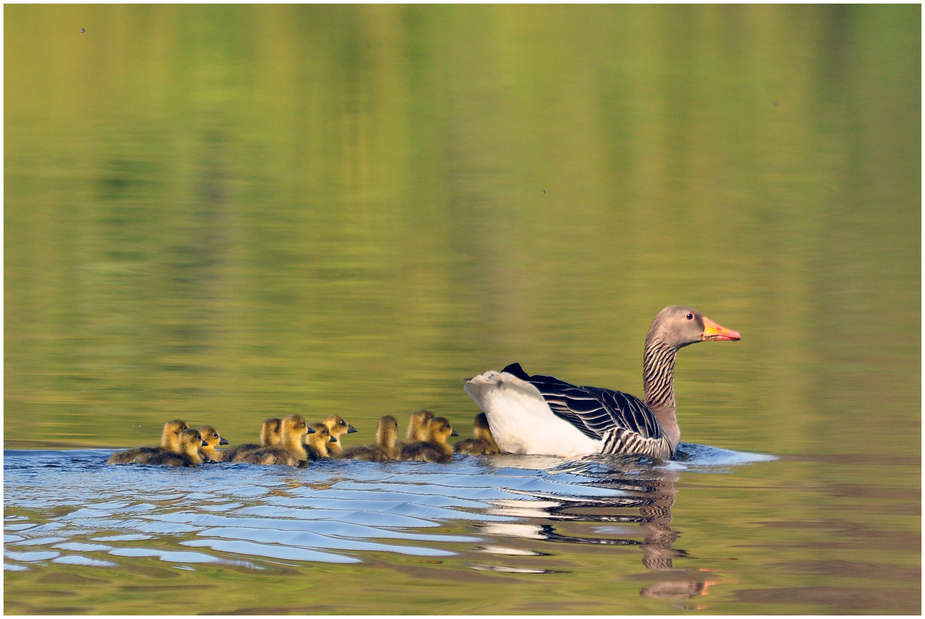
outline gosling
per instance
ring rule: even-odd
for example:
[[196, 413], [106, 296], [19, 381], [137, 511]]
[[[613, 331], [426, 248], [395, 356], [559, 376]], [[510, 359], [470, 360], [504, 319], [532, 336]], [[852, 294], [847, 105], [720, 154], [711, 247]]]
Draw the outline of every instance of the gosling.
[[404, 445], [401, 452], [401, 460], [447, 463], [453, 458], [453, 448], [447, 443], [447, 439], [452, 436], [458, 436], [458, 434], [452, 427], [447, 419], [442, 417], [435, 417], [428, 425], [428, 440]]
[[455, 453], [470, 455], [493, 455], [500, 454], [501, 450], [493, 438], [485, 413], [479, 413], [475, 418], [473, 433], [473, 438], [464, 439], [455, 443], [454, 448]]
[[218, 462], [222, 462], [226, 452], [218, 449], [219, 446], [229, 444], [228, 440], [224, 438], [211, 426], [202, 426], [197, 429], [206, 445], [202, 446], [200, 450], [200, 454], [205, 461]]
[[296, 466], [310, 457], [305, 448], [303, 441], [306, 435], [315, 431], [307, 426], [307, 423], [301, 415], [288, 415], [281, 420], [280, 430], [281, 444], [277, 447], [268, 447], [249, 452], [237, 457], [236, 462], [243, 462], [253, 464], [269, 465], [278, 464]]
[[312, 424], [311, 428], [314, 432], [307, 440], [306, 450], [308, 455], [307, 458], [313, 461], [331, 458], [330, 446], [337, 442], [337, 438], [332, 435], [324, 423]]
[[397, 445], [398, 433], [398, 423], [394, 416], [383, 416], [379, 421], [376, 433], [376, 444], [372, 445], [352, 447], [343, 451], [342, 458], [376, 462], [380, 462], [399, 459], [401, 455], [401, 448]]
[[425, 409], [420, 409], [411, 414], [408, 425], [406, 437], [406, 442], [411, 443], [428, 441], [428, 425], [435, 417], [434, 413]]
[[277, 418], [269, 418], [264, 421], [261, 427], [261, 444], [244, 444], [238, 445], [224, 452], [224, 461], [229, 462], [240, 462], [245, 453], [278, 446], [281, 441], [280, 434], [281, 420]]
[[355, 427], [348, 423], [341, 417], [337, 415], [330, 415], [322, 421], [329, 431], [330, 435], [336, 439], [336, 442], [329, 442], [327, 446], [330, 454], [330, 458], [342, 458], [344, 450], [340, 438], [345, 434], [354, 433], [358, 431]]
[[198, 466], [202, 464], [203, 460], [200, 454], [200, 448], [209, 444], [201, 437], [200, 431], [189, 429], [185, 429], [180, 434], [179, 441], [180, 449], [179, 453], [164, 452], [150, 457], [143, 464], [164, 466], [183, 467], [187, 467]]
[[166, 422], [163, 428], [160, 447], [138, 447], [122, 452], [112, 454], [107, 461], [107, 464], [126, 464], [135, 463], [138, 458], [146, 459], [158, 454], [166, 452], [177, 453], [180, 449], [179, 437], [183, 430], [188, 429], [188, 425], [183, 421], [178, 419]]

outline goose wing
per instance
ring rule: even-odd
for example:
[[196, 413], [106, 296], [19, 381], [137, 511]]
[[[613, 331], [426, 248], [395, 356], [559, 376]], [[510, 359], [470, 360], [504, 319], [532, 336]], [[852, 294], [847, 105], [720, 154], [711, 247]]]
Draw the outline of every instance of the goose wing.
[[507, 366], [504, 371], [532, 384], [540, 393], [554, 414], [570, 423], [587, 436], [596, 440], [604, 440], [608, 432], [620, 428], [634, 433], [645, 439], [662, 439], [662, 431], [656, 419], [644, 402], [631, 395], [617, 391], [593, 387], [576, 386], [551, 376], [535, 375], [527, 375], [518, 362]]

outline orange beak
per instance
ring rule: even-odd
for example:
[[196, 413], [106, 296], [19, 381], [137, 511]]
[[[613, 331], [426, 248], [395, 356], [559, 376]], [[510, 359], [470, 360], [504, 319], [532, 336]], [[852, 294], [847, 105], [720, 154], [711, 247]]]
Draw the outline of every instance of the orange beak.
[[702, 337], [702, 341], [724, 341], [722, 340], [736, 341], [741, 339], [740, 333], [727, 329], [707, 318], [703, 316], [704, 330]]

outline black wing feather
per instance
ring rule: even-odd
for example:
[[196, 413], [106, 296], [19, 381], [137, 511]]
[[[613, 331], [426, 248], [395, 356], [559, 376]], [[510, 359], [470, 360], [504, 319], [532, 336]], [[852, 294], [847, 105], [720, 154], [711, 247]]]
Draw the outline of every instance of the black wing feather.
[[532, 384], [537, 388], [554, 414], [569, 422], [591, 439], [602, 440], [605, 433], [618, 427], [636, 433], [643, 438], [656, 439], [662, 438], [662, 431], [654, 415], [644, 402], [633, 396], [622, 392], [600, 388], [576, 386], [551, 376], [536, 375], [528, 376], [517, 362], [506, 367], [504, 371]]

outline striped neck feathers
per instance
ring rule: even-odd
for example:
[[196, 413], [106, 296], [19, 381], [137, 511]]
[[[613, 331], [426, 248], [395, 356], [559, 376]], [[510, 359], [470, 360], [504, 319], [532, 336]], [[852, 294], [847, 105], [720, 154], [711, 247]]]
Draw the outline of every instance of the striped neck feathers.
[[673, 376], [676, 357], [679, 347], [666, 342], [650, 332], [645, 345], [643, 378], [644, 388], [644, 402], [654, 414], [658, 421], [662, 431], [674, 451], [680, 441], [680, 430], [677, 422], [676, 405], [673, 389]]

